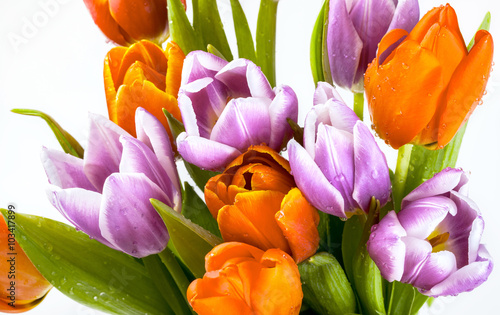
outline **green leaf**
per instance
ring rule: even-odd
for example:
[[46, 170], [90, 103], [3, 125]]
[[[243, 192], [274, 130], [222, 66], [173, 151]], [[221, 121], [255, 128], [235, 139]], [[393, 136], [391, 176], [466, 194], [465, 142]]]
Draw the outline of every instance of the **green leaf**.
[[353, 266], [353, 259], [357, 250], [358, 250], [363, 230], [363, 224], [360, 219], [360, 216], [355, 215], [346, 221], [344, 227], [342, 237], [342, 246], [341, 246], [344, 265], [348, 279], [352, 282], [354, 281]]
[[231, 61], [233, 57], [224, 31], [222, 22], [219, 13], [216, 1], [214, 0], [198, 0], [199, 9], [200, 28], [203, 36], [205, 47], [210, 44], [214, 46], [225, 56], [225, 60]]
[[189, 174], [197, 186], [203, 191], [204, 191], [205, 186], [209, 179], [219, 174], [221, 174], [220, 173], [212, 171], [204, 170], [193, 164], [191, 164], [184, 160], [184, 164]]
[[275, 53], [276, 29], [276, 21], [278, 1], [272, 0], [261, 0], [258, 16], [256, 38], [256, 49], [257, 65], [261, 67], [262, 71], [267, 78], [273, 88], [276, 84]]
[[76, 157], [83, 158], [84, 153], [83, 149], [77, 141], [67, 132], [50, 116], [40, 111], [28, 109], [12, 109], [11, 111], [18, 114], [33, 116], [37, 116], [45, 120], [51, 129], [65, 152], [72, 155]]
[[167, 119], [173, 138], [175, 139], [177, 138], [179, 134], [185, 131], [184, 125], [178, 120], [169, 112], [165, 109], [163, 109], [163, 112]]
[[[65, 295], [84, 305], [107, 312], [117, 314], [175, 314], [168, 311], [170, 307], [157, 290], [147, 270], [140, 261], [128, 255], [110, 248], [90, 238], [82, 232], [77, 232], [74, 228], [60, 222], [41, 217], [30, 215], [16, 214], [15, 224], [16, 230], [16, 239], [35, 266], [50, 283]], [[6, 210], [2, 209], [2, 214], [6, 216]]]
[[418, 292], [412, 285], [399, 282], [396, 281], [392, 283], [393, 289], [392, 303], [389, 315], [406, 314], [417, 314], [420, 308], [425, 304], [429, 297], [425, 296]]
[[202, 45], [201, 39], [194, 31], [189, 21], [183, 6], [180, 0], [167, 0], [168, 15], [170, 31], [170, 36], [174, 42], [178, 44], [186, 56], [190, 52], [196, 50], [204, 50], [206, 46]]
[[170, 235], [169, 247], [174, 245], [176, 252], [174, 252], [189, 269], [196, 278], [201, 278], [205, 272], [204, 266], [205, 262], [205, 255], [215, 246], [223, 242], [221, 239], [186, 218], [161, 202], [155, 199], [151, 199], [152, 204], [164, 220]]
[[208, 44], [207, 47], [207, 52], [208, 52], [222, 59], [227, 61], [224, 56], [217, 48], [210, 44]]
[[344, 229], [345, 221], [343, 221], [339, 218], [335, 216], [327, 214], [323, 212], [319, 211], [320, 218], [320, 222], [318, 226], [318, 230], [320, 237], [320, 248], [330, 253], [343, 265], [342, 250], [342, 236]]
[[315, 86], [317, 86], [317, 83], [321, 81], [325, 81], [323, 71], [323, 31], [325, 24], [325, 19], [324, 19], [327, 2], [325, 1], [319, 13], [314, 26], [311, 38], [310, 47], [310, 59], [311, 69], [314, 81]]
[[322, 57], [323, 75], [324, 81], [334, 85], [333, 82], [330, 67], [329, 57], [328, 55], [327, 36], [328, 30], [329, 4], [329, 0], [324, 1], [326, 2], [324, 12], [323, 30], [322, 47]]
[[221, 237], [220, 231], [216, 220], [211, 214], [205, 203], [198, 195], [193, 188], [186, 181], [184, 184], [183, 202], [182, 211], [182, 215], [196, 224], [199, 225], [213, 234], [219, 237]]
[[237, 39], [238, 53], [238, 58], [244, 58], [250, 60], [255, 63], [257, 62], [253, 39], [248, 23], [246, 16], [240, 4], [239, 0], [231, 0], [231, 5], [234, 24], [236, 39]]
[[341, 266], [334, 256], [328, 253], [322, 252], [311, 257], [298, 265], [299, 270], [302, 283], [302, 288], [304, 295], [304, 302], [320, 314], [341, 314], [354, 313], [356, 310], [356, 298], [349, 282]]
[[[484, 30], [489, 31], [490, 27], [491, 20], [491, 16], [490, 12], [487, 12], [484, 17], [483, 20], [478, 29], [478, 31], [480, 30]], [[467, 49], [469, 52], [474, 45], [475, 43], [475, 36], [474, 36], [469, 43], [468, 47], [467, 45]]]

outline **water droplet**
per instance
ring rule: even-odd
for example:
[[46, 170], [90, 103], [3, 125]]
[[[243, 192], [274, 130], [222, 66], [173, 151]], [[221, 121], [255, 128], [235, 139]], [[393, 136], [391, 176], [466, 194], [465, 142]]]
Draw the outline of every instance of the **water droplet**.
[[388, 145], [390, 144], [390, 141], [388, 140], [383, 141]]
[[406, 70], [409, 69], [409, 65], [407, 65], [407, 64], [403, 62], [401, 65], [402, 65], [402, 68]]
[[391, 87], [391, 90], [394, 92], [397, 90], [393, 87]]
[[93, 298], [95, 302], [96, 301], [98, 300], [98, 296], [94, 296]]
[[378, 176], [378, 172], [377, 170], [373, 170], [371, 173], [371, 175], [372, 179], [376, 179]]

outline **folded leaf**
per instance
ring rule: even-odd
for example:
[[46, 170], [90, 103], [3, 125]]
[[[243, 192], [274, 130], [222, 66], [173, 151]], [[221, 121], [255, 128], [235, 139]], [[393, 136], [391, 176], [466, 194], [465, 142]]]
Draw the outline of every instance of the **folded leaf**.
[[205, 46], [210, 44], [217, 48], [221, 52], [225, 59], [229, 61], [233, 60], [233, 58], [223, 27], [222, 23], [217, 6], [216, 0], [198, 0], [199, 10], [200, 23], [200, 27], [203, 37]]
[[256, 61], [256, 57], [253, 38], [249, 27], [247, 19], [243, 10], [240, 4], [239, 0], [231, 0], [231, 6], [238, 49], [238, 58], [244, 58], [250, 60], [255, 63]]
[[206, 205], [204, 201], [199, 197], [192, 186], [191, 187], [186, 181], [184, 184], [183, 202], [182, 211], [182, 215], [194, 223], [199, 225], [209, 231], [213, 234], [220, 237], [221, 235], [218, 226], [217, 222], [211, 214]]
[[321, 81], [325, 81], [323, 71], [323, 32], [325, 20], [325, 9], [328, 2], [325, 1], [319, 13], [313, 29], [310, 46], [310, 59], [311, 69], [315, 85]]
[[171, 39], [178, 44], [186, 55], [190, 52], [196, 50], [203, 50], [204, 48], [200, 37], [194, 31], [189, 21], [184, 8], [180, 0], [167, 0], [168, 16], [170, 28], [171, 35]]

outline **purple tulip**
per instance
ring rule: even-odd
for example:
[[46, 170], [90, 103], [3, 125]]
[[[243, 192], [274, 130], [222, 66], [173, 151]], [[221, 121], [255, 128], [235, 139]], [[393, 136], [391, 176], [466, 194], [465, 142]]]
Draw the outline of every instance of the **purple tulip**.
[[384, 35], [392, 29], [404, 29], [410, 32], [419, 20], [419, 11], [418, 0], [354, 0], [350, 1], [344, 0], [330, 0], [327, 35], [327, 48], [332, 78], [337, 85], [358, 92], [363, 91], [363, 75], [369, 63], [375, 58], [378, 44]]
[[368, 128], [340, 98], [332, 86], [326, 83], [320, 83], [315, 93], [314, 100], [314, 108], [307, 114], [304, 129], [304, 148], [292, 139], [288, 145], [288, 150], [291, 169], [297, 185], [311, 204], [321, 211], [346, 219], [359, 210], [368, 211], [372, 195], [384, 205], [389, 199], [391, 186], [386, 158], [377, 145], [373, 136]]
[[273, 90], [260, 68], [250, 61], [243, 59], [228, 62], [209, 53], [198, 51], [188, 53], [184, 63], [181, 85], [178, 98], [178, 102], [186, 132], [181, 133], [177, 139], [177, 150], [185, 160], [204, 169], [221, 170], [235, 158], [247, 150], [250, 145], [265, 144], [278, 152], [293, 133], [286, 119], [289, 118], [296, 122], [298, 114], [298, 101], [294, 92], [289, 86], [281, 86]]
[[393, 211], [389, 212], [378, 225], [374, 225], [367, 245], [368, 252], [379, 268], [383, 277], [389, 281], [398, 281], [411, 284], [423, 294], [433, 297], [451, 295], [473, 290], [487, 279], [493, 268], [493, 262], [485, 246], [480, 241], [484, 226], [484, 222], [475, 203], [467, 197], [467, 187], [468, 177], [462, 170], [447, 168], [419, 186], [403, 199], [401, 211], [397, 214]]
[[180, 184], [168, 135], [160, 122], [153, 116], [142, 108], [137, 108], [136, 116], [137, 139], [106, 118], [90, 113], [89, 139], [83, 160], [59, 151], [43, 148], [42, 153], [42, 162], [50, 184], [48, 193], [51, 203], [77, 228], [105, 245], [139, 258], [160, 252], [166, 247], [169, 237], [167, 230], [161, 218], [150, 203], [150, 198], [156, 198], [179, 212], [181, 205]]

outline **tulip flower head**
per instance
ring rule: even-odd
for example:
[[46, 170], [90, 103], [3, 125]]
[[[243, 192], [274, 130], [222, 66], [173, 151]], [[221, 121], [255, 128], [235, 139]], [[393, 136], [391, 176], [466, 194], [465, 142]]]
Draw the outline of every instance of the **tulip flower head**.
[[467, 175], [461, 170], [448, 168], [442, 171], [418, 187], [405, 197], [402, 202], [402, 210], [397, 214], [393, 211], [389, 212], [378, 225], [374, 225], [367, 245], [368, 252], [380, 270], [383, 277], [391, 282], [395, 280], [411, 284], [423, 294], [435, 297], [439, 296], [454, 295], [474, 289], [487, 279], [493, 268], [493, 262], [485, 246], [480, 241], [484, 226], [484, 222], [475, 203], [467, 197]]
[[302, 261], [315, 253], [319, 244], [319, 234], [317, 228], [319, 221], [319, 216], [316, 209], [311, 206], [296, 187], [293, 178], [290, 174], [290, 167], [288, 162], [276, 152], [265, 146], [252, 146], [249, 150], [230, 163], [223, 173], [210, 179], [205, 186], [205, 199], [208, 207], [212, 214], [217, 220], [224, 241], [234, 241], [246, 243], [264, 250], [272, 248], [278, 248], [290, 254], [297, 263]]
[[292, 134], [287, 118], [297, 121], [298, 111], [298, 103], [296, 95], [289, 86], [281, 86], [273, 90], [262, 71], [251, 61], [240, 59], [228, 62], [209, 53], [199, 51], [195, 51], [188, 54], [185, 60], [178, 100], [186, 132], [180, 134], [177, 139], [178, 151], [185, 160], [204, 169], [221, 170], [233, 160], [253, 145], [265, 144], [275, 151], [280, 151]]
[[162, 251], [166, 247], [169, 236], [163, 221], [150, 202], [150, 198], [154, 198], [179, 211], [181, 206], [180, 185], [172, 151], [166, 131], [156, 118], [140, 107], [136, 113], [137, 140], [116, 125], [102, 116], [90, 114], [89, 140], [83, 160], [61, 152], [44, 148], [42, 152], [42, 160], [48, 179], [51, 184], [48, 193], [51, 203], [73, 224], [91, 237], [106, 245], [136, 257], [142, 257]]
[[[168, 25], [167, 0], [145, 0], [140, 2], [132, 0], [83, 0], [95, 23], [110, 40], [121, 46], [126, 46], [144, 39], [153, 41], [157, 43], [161, 43], [168, 37], [169, 31]], [[185, 4], [185, 0], [181, 0]]]
[[210, 315], [220, 314], [222, 309], [228, 314], [262, 315], [267, 314], [286, 315], [299, 314], [303, 296], [299, 271], [297, 266], [289, 255], [278, 249], [271, 249], [264, 251], [246, 244], [234, 242], [229, 242], [217, 246], [205, 256], [206, 273], [202, 279], [197, 279], [190, 284], [187, 293], [187, 298], [196, 313], [200, 315]]
[[382, 38], [391, 29], [404, 29], [410, 32], [417, 22], [419, 17], [418, 0], [355, 0], [351, 1], [343, 0], [329, 0], [329, 7], [327, 37], [327, 48], [331, 74], [333, 82], [339, 86], [358, 92], [363, 92], [363, 75], [368, 65], [375, 56], [378, 44]]
[[[365, 87], [369, 110], [374, 128], [378, 135], [394, 148], [398, 148], [407, 143], [422, 145], [430, 149], [440, 149], [450, 142], [456, 133], [474, 111], [484, 93], [491, 69], [493, 54], [493, 39], [487, 31], [481, 30], [476, 33], [474, 46], [468, 51], [459, 28], [456, 14], [451, 6], [445, 5], [431, 10], [423, 17], [409, 34], [403, 30], [393, 30], [382, 39], [377, 55], [366, 71], [365, 78]], [[388, 48], [406, 36], [400, 45], [384, 59], [382, 55]]]
[[181, 117], [177, 102], [177, 96], [180, 85], [183, 62], [185, 56], [179, 46], [174, 42], [169, 42], [165, 51], [155, 44], [144, 40], [127, 47], [116, 47], [110, 50], [104, 60], [104, 79], [109, 118], [132, 135], [136, 137], [135, 115], [137, 107], [142, 107], [156, 117], [162, 124], [169, 134], [170, 138], [173, 139], [165, 116], [163, 112], [163, 107], [179, 121]]
[[52, 287], [52, 286], [40, 273], [31, 262], [17, 242], [18, 241], [11, 242], [6, 241], [14, 238], [6, 223], [2, 217], [0, 217], [0, 236], [2, 239], [0, 249], [0, 312], [11, 313], [19, 313], [29, 311], [38, 305], [45, 297]]
[[371, 198], [375, 197], [383, 205], [389, 200], [391, 186], [386, 159], [369, 130], [350, 108], [346, 106], [334, 88], [326, 83], [319, 83], [315, 93], [314, 106], [306, 117], [304, 128], [303, 148], [296, 140], [291, 140], [288, 145], [288, 150], [291, 169], [298, 187], [310, 203], [319, 210], [343, 218], [347, 218], [359, 211], [368, 211]]

